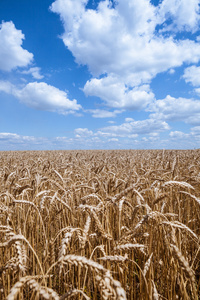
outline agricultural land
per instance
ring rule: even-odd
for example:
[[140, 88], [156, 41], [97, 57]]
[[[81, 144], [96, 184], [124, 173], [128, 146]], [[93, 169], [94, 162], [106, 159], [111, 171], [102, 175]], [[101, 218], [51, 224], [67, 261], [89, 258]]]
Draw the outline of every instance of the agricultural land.
[[40, 151], [0, 152], [0, 300], [67, 299], [115, 299], [119, 300], [128, 299], [150, 300], [165, 299], [173, 300], [200, 299], [200, 150], [99, 150], [77, 151]]

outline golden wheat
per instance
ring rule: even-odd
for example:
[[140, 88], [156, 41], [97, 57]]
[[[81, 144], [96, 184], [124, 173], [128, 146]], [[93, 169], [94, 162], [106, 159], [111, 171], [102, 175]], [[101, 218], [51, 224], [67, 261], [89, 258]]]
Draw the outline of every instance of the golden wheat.
[[200, 150], [177, 151], [173, 150], [92, 150], [88, 151], [42, 151], [0, 152], [0, 300], [67, 299], [124, 300], [191, 299], [200, 299], [200, 213], [199, 209], [200, 199]]

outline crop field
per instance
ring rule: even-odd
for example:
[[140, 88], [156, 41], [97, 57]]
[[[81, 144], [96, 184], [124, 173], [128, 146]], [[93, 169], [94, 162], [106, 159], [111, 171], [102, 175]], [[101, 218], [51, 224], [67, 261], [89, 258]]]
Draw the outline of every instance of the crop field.
[[77, 151], [42, 151], [0, 152], [0, 300], [67, 299], [131, 299], [155, 300], [160, 299], [200, 299], [200, 150], [105, 150]]

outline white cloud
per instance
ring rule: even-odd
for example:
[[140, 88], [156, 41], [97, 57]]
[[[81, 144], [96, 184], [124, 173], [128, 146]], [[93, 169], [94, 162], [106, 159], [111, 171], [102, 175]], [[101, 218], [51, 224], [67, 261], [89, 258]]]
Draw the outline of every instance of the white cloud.
[[174, 69], [170, 69], [169, 72], [170, 75], [172, 75], [176, 72], [175, 71]]
[[14, 133], [2, 132], [0, 132], [0, 138], [1, 144], [12, 144], [17, 145], [24, 144], [28, 145], [30, 143], [35, 143], [40, 140], [40, 138], [36, 138], [32, 136], [25, 136]]
[[[65, 44], [74, 55], [78, 63], [83, 64], [88, 66], [93, 75], [108, 74], [116, 74], [120, 76], [128, 78], [132, 74], [138, 75], [140, 79], [147, 80], [158, 73], [180, 65], [185, 61], [198, 61], [200, 57], [199, 51], [200, 45], [192, 41], [186, 40], [177, 41], [159, 34], [155, 32], [156, 25], [166, 21], [166, 17], [160, 15], [157, 19], [161, 6], [156, 7], [150, 4], [148, 0], [118, 0], [114, 8], [110, 6], [109, 1], [100, 1], [97, 10], [87, 9], [85, 8], [88, 1], [74, 0], [57, 0], [51, 5], [51, 10], [59, 14], [63, 22], [65, 28], [65, 32], [62, 37]], [[189, 3], [182, 6], [190, 11], [195, 13], [196, 6]], [[163, 1], [162, 6], [163, 12], [167, 15], [167, 11], [171, 13], [171, 7], [165, 8], [167, 1]], [[179, 10], [175, 10], [174, 14], [178, 17]]]
[[200, 126], [196, 126], [192, 128], [191, 127], [191, 131], [192, 135], [200, 136]]
[[194, 89], [196, 93], [196, 94], [200, 96], [200, 88], [196, 88]]
[[170, 129], [169, 125], [164, 121], [160, 120], [148, 119], [144, 120], [134, 121], [122, 123], [121, 125], [115, 125], [102, 128], [101, 131], [108, 134], [111, 133], [115, 134], [117, 136], [128, 136], [131, 134], [148, 134], [154, 132], [160, 132], [165, 131]]
[[190, 135], [186, 133], [179, 131], [171, 131], [169, 135], [171, 137], [175, 139], [185, 139], [189, 138]]
[[76, 100], [69, 100], [66, 92], [62, 91], [55, 87], [47, 84], [43, 82], [37, 83], [39, 82], [33, 82], [27, 84], [23, 89], [19, 90], [20, 89], [15, 89], [14, 94], [21, 102], [29, 107], [39, 110], [44, 110], [53, 112], [57, 112], [63, 114], [72, 113], [80, 109], [81, 107]]
[[106, 132], [106, 129], [105, 131], [103, 127], [103, 132], [102, 130], [98, 130], [95, 134], [97, 136], [106, 138], [109, 137], [118, 137], [116, 136], [120, 137], [122, 136], [122, 135], [111, 132]]
[[173, 149], [180, 149], [200, 147], [200, 126], [192, 127], [190, 132], [186, 133], [179, 131], [171, 131], [168, 136], [164, 139], [159, 139], [159, 132], [144, 133], [145, 136], [136, 134], [121, 134], [121, 135], [110, 132], [106, 132], [100, 131], [94, 132], [86, 128], [78, 128], [74, 130], [75, 137], [61, 136], [48, 139], [42, 137], [26, 136], [15, 133], [8, 133], [4, 132], [0, 133], [0, 150], [28, 150], [61, 149], [114, 149], [129, 149], [134, 147], [136, 149], [150, 149], [148, 148], [156, 149], [160, 148]]
[[133, 122], [135, 120], [132, 118], [125, 118], [125, 122]]
[[[165, 132], [165, 138], [160, 138], [161, 131], [166, 131], [166, 122], [164, 126], [164, 124], [157, 122], [156, 129], [155, 131], [155, 125], [152, 131], [144, 129], [144, 124], [142, 120], [141, 122], [143, 128], [140, 132], [132, 134], [128, 133], [133, 131], [132, 129], [134, 125], [124, 132], [125, 131], [117, 132], [117, 134], [115, 128], [113, 129], [114, 126], [110, 126], [108, 131], [105, 127], [104, 129], [94, 132], [86, 128], [78, 128], [74, 130], [74, 138], [63, 137], [59, 137], [55, 138], [55, 145], [61, 147], [71, 147], [77, 149], [100, 149], [104, 148], [113, 149], [113, 147], [117, 148], [126, 149], [134, 147], [134, 148], [147, 149], [151, 148], [154, 149], [164, 148], [167, 149], [182, 149], [200, 147], [200, 126], [193, 127], [189, 133], [187, 133], [180, 131], [175, 131]], [[149, 120], [145, 120], [147, 127], [152, 121], [149, 124]], [[137, 125], [134, 130], [138, 131], [137, 129], [139, 125]], [[49, 139], [48, 143], [49, 145], [51, 141]], [[121, 129], [121, 125], [117, 126]], [[169, 128], [167, 125], [167, 131]]]
[[16, 97], [22, 103], [29, 107], [34, 109], [46, 111], [55, 112], [62, 114], [76, 113], [77, 116], [77, 111], [81, 109], [81, 105], [77, 104], [77, 100], [69, 100], [67, 93], [53, 86], [49, 85], [44, 82], [34, 82], [28, 83], [25, 87], [21, 88], [21, 89], [7, 81], [0, 81], [0, 92], [2, 91], [6, 93], [10, 94]]
[[18, 67], [25, 67], [29, 64], [30, 64], [33, 59], [33, 54], [22, 48], [22, 43], [24, 38], [25, 38], [23, 33], [19, 30], [16, 29], [15, 26], [12, 21], [10, 22], [3, 22], [0, 26], [0, 70], [6, 71], [10, 71]]
[[165, 30], [167, 30], [184, 31], [182, 30], [194, 32], [198, 30], [199, 20], [200, 22], [199, 9], [199, 5], [200, 1], [198, 0], [175, 0], [177, 1], [171, 0], [163, 0], [159, 8], [159, 13], [162, 21], [171, 18], [171, 24], [167, 26], [166, 26]]
[[134, 110], [138, 110], [144, 108], [151, 102], [154, 100], [154, 95], [151, 91], [149, 85], [145, 85], [139, 86], [132, 88], [128, 88], [124, 83], [119, 81], [115, 78], [111, 76], [107, 76], [107, 77], [99, 79], [94, 78], [86, 83], [83, 90], [86, 95], [99, 97], [104, 100], [106, 105], [110, 107], [121, 108], [126, 108]]
[[4, 92], [8, 94], [12, 94], [13, 89], [15, 89], [15, 86], [13, 85], [8, 81], [0, 81], [0, 92]]
[[162, 29], [171, 22], [171, 29], [175, 30], [179, 29], [194, 32], [197, 28], [199, 20], [198, 7], [199, 0], [163, 0], [160, 5], [154, 6], [150, 0], [118, 0], [113, 5], [107, 0], [99, 2], [97, 9], [92, 9], [86, 8], [88, 0], [56, 0], [51, 6], [52, 11], [59, 14], [65, 29], [64, 33], [62, 37], [64, 43], [72, 53], [78, 63], [82, 65], [87, 65], [92, 75], [97, 77], [101, 75], [101, 78], [93, 78], [85, 84], [84, 91], [86, 95], [100, 97], [110, 107], [132, 109], [140, 109], [145, 107], [154, 97], [153, 92], [137, 87], [148, 83], [159, 73], [171, 70], [170, 72], [184, 63], [197, 63], [200, 59], [200, 43], [185, 38], [177, 39], [158, 28]]
[[135, 139], [140, 135], [136, 134], [130, 134], [126, 137], [128, 137], [128, 139]]
[[0, 149], [1, 151], [6, 150], [45, 150], [50, 149], [52, 148], [53, 140], [42, 137], [40, 137], [28, 136], [15, 133], [5, 132], [0, 132]]
[[6, 133], [2, 132], [4, 133], [0, 133], [0, 140], [8, 140], [12, 139], [19, 140], [20, 138], [21, 137], [17, 134], [10, 133]]
[[94, 139], [94, 140], [103, 141], [111, 141], [113, 138], [113, 141], [117, 139], [118, 138], [122, 138], [127, 137], [131, 139], [139, 137], [137, 133], [132, 133], [132, 130], [125, 132], [123, 131], [125, 130], [120, 129], [119, 132], [116, 130], [112, 128], [115, 127], [120, 127], [118, 126], [110, 126], [108, 127], [102, 128], [102, 129], [95, 132], [86, 128], [76, 128], [74, 131], [75, 138], [83, 140], [87, 143], [87, 141]]
[[149, 133], [149, 136], [156, 137], [160, 136], [159, 135], [159, 133], [157, 132], [153, 132]]
[[200, 147], [200, 126], [196, 126], [191, 128], [190, 132], [186, 133], [181, 131], [174, 131], [170, 132], [169, 137], [168, 144], [173, 146], [172, 147], [172, 148], [181, 149], [179, 148], [186, 149], [190, 149]]
[[189, 67], [184, 70], [184, 74], [183, 77], [188, 84], [188, 82], [190, 83], [194, 86], [200, 86], [200, 67], [192, 66], [190, 67]]
[[89, 128], [78, 128], [74, 130], [75, 136], [79, 138], [80, 137], [88, 137], [93, 136], [93, 131], [89, 130], [87, 129]]
[[123, 112], [124, 111], [119, 110], [109, 111], [101, 109], [90, 109], [85, 111], [88, 112], [92, 114], [92, 117], [97, 118], [112, 118], [117, 116], [117, 114], [119, 114]]
[[44, 76], [40, 74], [41, 68], [37, 67], [33, 67], [28, 70], [25, 70], [20, 73], [25, 74], [30, 74], [36, 79], [40, 79], [44, 78]]
[[155, 101], [152, 105], [149, 106], [148, 110], [152, 112], [151, 117], [155, 119], [163, 120], [176, 121], [183, 121], [187, 123], [194, 124], [200, 124], [200, 101], [198, 100], [182, 98], [175, 98], [168, 95], [165, 99]]

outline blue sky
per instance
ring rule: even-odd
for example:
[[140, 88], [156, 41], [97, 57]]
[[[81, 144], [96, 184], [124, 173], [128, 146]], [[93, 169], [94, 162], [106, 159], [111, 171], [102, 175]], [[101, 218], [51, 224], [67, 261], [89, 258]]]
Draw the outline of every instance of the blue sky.
[[164, 0], [160, 1], [134, 0], [99, 1], [95, 0], [0, 0], [0, 150], [42, 150], [65, 149], [190, 149], [200, 148], [200, 8], [200, 0]]

